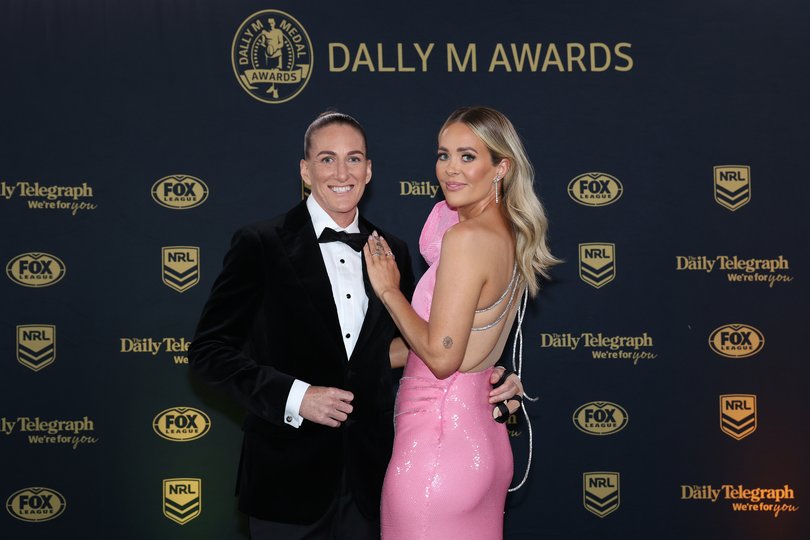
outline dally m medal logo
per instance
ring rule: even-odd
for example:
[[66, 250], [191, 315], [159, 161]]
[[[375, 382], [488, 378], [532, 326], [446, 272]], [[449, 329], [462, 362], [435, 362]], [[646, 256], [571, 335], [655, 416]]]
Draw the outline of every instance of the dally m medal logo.
[[590, 435], [608, 435], [616, 433], [625, 428], [628, 422], [629, 418], [627, 411], [615, 403], [603, 401], [596, 401], [584, 404], [575, 411], [573, 415], [573, 421], [575, 426], [581, 431]]
[[199, 248], [192, 246], [168, 246], [162, 248], [162, 279], [164, 283], [171, 288], [179, 292], [184, 292], [198, 283], [200, 275], [199, 266]]
[[174, 407], [158, 413], [153, 421], [153, 429], [159, 436], [170, 441], [181, 442], [193, 441], [202, 437], [210, 431], [211, 423], [210, 418], [202, 411], [198, 409], [187, 407]]
[[17, 256], [10, 260], [6, 268], [7, 276], [17, 284], [28, 287], [45, 287], [55, 284], [64, 277], [66, 270], [64, 263], [58, 258], [47, 253], [28, 252]]
[[587, 206], [605, 206], [611, 204], [619, 199], [623, 192], [623, 187], [620, 181], [615, 177], [607, 173], [595, 172], [582, 174], [572, 179], [567, 188], [569, 196], [577, 203]]
[[717, 203], [731, 211], [735, 211], [749, 202], [751, 197], [751, 186], [750, 167], [741, 165], [714, 166], [714, 198]]
[[9, 496], [6, 503], [7, 512], [16, 518], [28, 522], [42, 522], [56, 518], [64, 512], [66, 507], [66, 500], [59, 492], [45, 487], [29, 487], [18, 491]]
[[616, 273], [615, 254], [615, 245], [611, 243], [583, 243], [579, 245], [579, 273], [582, 280], [598, 289], [612, 281], [615, 277]]
[[268, 9], [254, 13], [243, 22], [235, 34], [232, 46], [232, 64], [234, 72], [242, 88], [254, 98], [265, 103], [275, 104], [287, 102], [297, 96], [306, 85], [311, 75], [313, 62], [313, 48], [306, 30], [294, 17], [282, 11]]
[[601, 518], [606, 516], [616, 510], [620, 504], [620, 487], [619, 483], [620, 477], [619, 473], [613, 472], [591, 472], [583, 474], [583, 502], [586, 509], [590, 512]]
[[56, 328], [52, 325], [17, 325], [17, 358], [20, 363], [34, 371], [38, 371], [51, 364], [55, 361], [56, 350], [55, 349], [55, 334]]
[[154, 200], [163, 207], [182, 210], [196, 207], [202, 204], [207, 198], [209, 193], [207, 185], [200, 179], [187, 175], [171, 175], [162, 178], [155, 182], [151, 189], [151, 193]]
[[192, 478], [163, 479], [163, 512], [166, 517], [179, 524], [182, 525], [199, 516], [201, 512], [201, 479]]
[[737, 440], [741, 440], [755, 431], [757, 427], [757, 418], [756, 395], [736, 394], [720, 395], [720, 423], [721, 429], [724, 433]]
[[714, 353], [729, 358], [744, 358], [753, 356], [759, 352], [764, 348], [765, 340], [764, 335], [758, 330], [750, 325], [742, 324], [728, 324], [715, 329], [709, 336], [709, 346]]

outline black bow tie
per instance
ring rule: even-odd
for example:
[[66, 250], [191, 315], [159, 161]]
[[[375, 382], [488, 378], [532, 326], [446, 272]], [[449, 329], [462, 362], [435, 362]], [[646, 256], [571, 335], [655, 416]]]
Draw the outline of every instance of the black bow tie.
[[318, 243], [326, 243], [338, 241], [346, 244], [359, 253], [362, 250], [368, 239], [368, 235], [361, 233], [348, 233], [344, 231], [336, 231], [326, 226], [318, 239]]

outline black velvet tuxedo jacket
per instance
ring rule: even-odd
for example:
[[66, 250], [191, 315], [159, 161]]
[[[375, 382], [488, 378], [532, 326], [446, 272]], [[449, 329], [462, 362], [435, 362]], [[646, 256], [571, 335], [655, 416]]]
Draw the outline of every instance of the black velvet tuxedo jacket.
[[[206, 304], [189, 352], [190, 367], [207, 383], [221, 388], [247, 408], [237, 488], [240, 511], [257, 518], [290, 523], [310, 524], [322, 516], [336, 495], [343, 470], [358, 507], [369, 519], [378, 520], [382, 481], [391, 452], [393, 436], [394, 377], [389, 361], [389, 345], [398, 330], [364, 277], [369, 302], [362, 329], [351, 358], [347, 358], [330, 283], [307, 208], [303, 202], [283, 216], [244, 227], [235, 233], [221, 272]], [[339, 429], [306, 421], [297, 429], [284, 423], [285, 403], [295, 378], [313, 385], [342, 388], [354, 393], [353, 411]], [[388, 240], [400, 270], [402, 289], [409, 298], [413, 288], [413, 272], [405, 243], [377, 229]], [[376, 228], [360, 217], [360, 231], [369, 235]]]

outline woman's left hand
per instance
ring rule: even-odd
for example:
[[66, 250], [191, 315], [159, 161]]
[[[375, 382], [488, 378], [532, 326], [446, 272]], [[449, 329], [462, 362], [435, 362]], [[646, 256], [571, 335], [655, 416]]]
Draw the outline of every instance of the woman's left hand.
[[394, 290], [399, 291], [400, 275], [397, 265], [394, 259], [394, 255], [389, 246], [384, 238], [378, 235], [375, 231], [369, 238], [363, 250], [367, 268], [368, 276], [375, 294], [382, 300], [385, 292], [389, 290]]

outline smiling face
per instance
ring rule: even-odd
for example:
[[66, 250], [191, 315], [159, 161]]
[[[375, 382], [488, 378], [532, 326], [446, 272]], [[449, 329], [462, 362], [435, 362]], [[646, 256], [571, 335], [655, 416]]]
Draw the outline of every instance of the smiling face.
[[495, 186], [493, 182], [496, 176], [503, 178], [508, 168], [508, 162], [502, 159], [494, 165], [491, 153], [482, 140], [465, 123], [457, 122], [446, 127], [440, 134], [436, 167], [436, 174], [448, 204], [456, 208], [462, 208], [477, 203], [488, 203], [489, 199], [495, 200]]
[[371, 179], [371, 161], [366, 158], [366, 149], [362, 134], [352, 126], [336, 123], [320, 128], [312, 134], [308, 156], [300, 162], [301, 177], [310, 188], [312, 195], [321, 208], [341, 227], [346, 227], [354, 220], [357, 206], [363, 194], [365, 186]]

